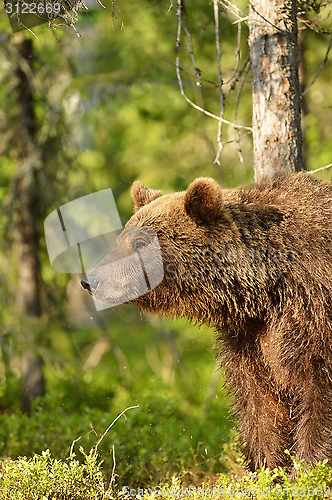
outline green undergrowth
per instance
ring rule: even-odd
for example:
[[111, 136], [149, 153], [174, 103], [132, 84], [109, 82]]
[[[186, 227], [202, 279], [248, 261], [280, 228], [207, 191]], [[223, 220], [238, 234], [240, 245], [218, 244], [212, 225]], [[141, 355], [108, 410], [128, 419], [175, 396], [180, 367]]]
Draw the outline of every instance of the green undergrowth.
[[49, 500], [53, 499], [72, 500], [94, 500], [111, 498], [109, 488], [100, 469], [101, 464], [92, 452], [88, 455], [85, 454], [82, 447], [80, 450], [84, 458], [83, 464], [76, 459], [74, 454], [66, 461], [53, 459], [48, 449], [40, 455], [35, 454], [33, 458], [20, 457], [16, 462], [8, 460], [2, 463], [0, 481], [0, 500]]
[[[47, 449], [56, 460], [68, 460], [73, 440], [80, 439], [74, 445], [73, 449], [76, 453], [80, 445], [90, 451], [116, 417], [128, 406], [140, 405], [128, 411], [113, 426], [98, 445], [98, 453], [103, 463], [103, 472], [108, 481], [111, 476], [113, 467], [113, 445], [115, 450], [116, 467], [119, 485], [130, 484], [134, 486], [143, 484], [158, 483], [163, 479], [184, 473], [191, 474], [198, 481], [209, 475], [228, 470], [232, 455], [236, 456], [232, 427], [228, 417], [228, 408], [219, 400], [213, 401], [208, 414], [192, 406], [184, 405], [182, 398], [176, 395], [170, 396], [160, 390], [155, 392], [147, 389], [138, 399], [131, 399], [121, 391], [112, 401], [108, 411], [96, 408], [82, 407], [75, 411], [72, 407], [68, 408], [56, 397], [49, 396], [36, 402], [29, 416], [17, 410], [9, 414], [0, 414], [0, 461], [10, 457], [14, 462], [18, 456], [32, 457], [35, 453], [40, 454]], [[79, 459], [83, 464], [83, 456], [77, 452]]]
[[191, 484], [188, 478], [184, 481], [174, 476], [168, 481], [163, 481], [158, 484], [149, 484], [139, 487], [125, 486], [121, 488], [115, 484], [115, 472], [111, 483], [106, 480], [102, 472], [102, 464], [93, 449], [87, 455], [81, 446], [80, 452], [84, 458], [83, 462], [78, 461], [73, 452], [66, 461], [52, 459], [49, 449], [29, 459], [24, 457], [14, 461], [7, 460], [2, 462], [0, 472], [0, 500], [92, 500], [123, 499], [170, 500], [219, 499], [249, 498], [259, 500], [264, 498], [277, 499], [291, 499], [300, 498], [316, 500], [326, 498], [331, 498], [332, 488], [332, 469], [324, 463], [312, 468], [294, 459], [294, 464], [297, 470], [297, 476], [295, 480], [290, 480], [285, 470], [280, 468], [272, 471], [264, 468], [254, 473], [245, 472], [241, 477], [221, 474], [208, 482], [203, 482], [199, 484]]
[[271, 471], [264, 468], [254, 473], [245, 473], [242, 478], [221, 474], [215, 482], [203, 483], [199, 485], [184, 485], [179, 479], [173, 478], [171, 483], [160, 485], [159, 487], [142, 490], [126, 490], [127, 497], [142, 496], [147, 500], [158, 498], [167, 500], [184, 499], [205, 499], [210, 498], [227, 500], [245, 498], [258, 499], [296, 499], [301, 498], [315, 500], [332, 497], [332, 468], [323, 463], [312, 469], [307, 465], [294, 459], [294, 465], [297, 470], [297, 476], [295, 480], [291, 480], [285, 470], [280, 468]]

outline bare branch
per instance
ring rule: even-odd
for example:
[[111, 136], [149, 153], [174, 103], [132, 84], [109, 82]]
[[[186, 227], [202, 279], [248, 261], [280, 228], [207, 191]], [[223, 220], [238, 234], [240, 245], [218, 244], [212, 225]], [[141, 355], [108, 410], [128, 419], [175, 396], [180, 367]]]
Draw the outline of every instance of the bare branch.
[[[112, 20], [112, 29], [114, 32], [114, 19], [117, 19], [117, 16], [115, 14], [115, 6], [117, 9], [119, 14], [121, 15], [121, 12], [119, 8], [115, 3], [115, 0], [112, 0], [112, 8], [111, 12]], [[99, 1], [101, 0], [97, 0], [98, 4], [99, 2], [101, 6], [105, 8], [105, 6]]]
[[38, 37], [31, 29], [24, 25], [19, 17], [17, 17], [17, 20], [20, 27], [22, 27], [27, 30], [38, 40], [39, 40]]
[[[215, 87], [219, 86], [213, 81], [202, 78], [201, 77], [201, 72], [200, 74], [200, 80], [201, 84], [203, 82], [209, 84], [210, 84]], [[184, 69], [184, 68], [180, 66], [179, 69], [182, 73], [188, 74], [191, 78], [193, 77], [193, 73]], [[173, 66], [176, 67], [176, 65], [175, 63], [164, 58], [160, 57], [160, 59]], [[177, 49], [175, 46], [175, 53]], [[200, 86], [199, 84], [198, 86]]]
[[255, 8], [251, 2], [249, 2], [250, 5], [252, 9], [259, 17], [270, 25], [278, 31], [278, 32], [283, 33], [283, 30], [282, 30], [274, 24], [272, 23], [258, 12]]
[[236, 65], [233, 71], [232, 75], [226, 83], [227, 84], [232, 81], [233, 77], [234, 79], [237, 73], [240, 61], [240, 55], [241, 35], [241, 22], [239, 22], [238, 27], [237, 45], [236, 52]]
[[[240, 140], [243, 136], [244, 137], [250, 134], [252, 132], [250, 131], [246, 131], [248, 132], [244, 132], [243, 134], [240, 134]], [[236, 142], [236, 139], [232, 139], [223, 143], [225, 144], [223, 145], [230, 144]]]
[[114, 420], [109, 426], [100, 438], [96, 444], [94, 454], [94, 458], [97, 454], [97, 449], [100, 443], [104, 438], [107, 434], [110, 429], [119, 418], [126, 412], [131, 409], [137, 408], [140, 406], [138, 405], [134, 405], [136, 406], [129, 407], [122, 411]]
[[[247, 58], [246, 63], [246, 67], [244, 68], [244, 72], [241, 81], [237, 94], [236, 100], [235, 117], [235, 124], [237, 124], [237, 117], [240, 98], [241, 93], [245, 80], [246, 77], [250, 68], [249, 59], [250, 58]], [[238, 127], [235, 128], [236, 132], [236, 138], [237, 150], [240, 161], [242, 163], [244, 162], [240, 146], [240, 136]]]
[[237, 6], [233, 4], [228, 0], [220, 0], [220, 4], [225, 8], [231, 12], [234, 16], [238, 18], [239, 21], [241, 21], [245, 18], [248, 18], [245, 13], [242, 12]]
[[222, 121], [224, 113], [224, 100], [222, 86], [223, 84], [221, 72], [221, 48], [219, 36], [219, 13], [218, 0], [214, 0], [214, 12], [215, 32], [215, 36], [217, 52], [217, 59], [218, 77], [220, 100], [220, 120], [218, 123], [218, 131], [217, 136], [218, 152], [214, 161], [215, 164], [221, 165], [219, 160], [223, 145], [221, 141], [222, 131]]
[[310, 174], [314, 174], [320, 171], [326, 170], [332, 167], [332, 163], [329, 164], [329, 165], [322, 167], [319, 168], [315, 170], [311, 171], [309, 171]]
[[302, 96], [304, 96], [309, 89], [315, 82], [322, 70], [327, 61], [329, 53], [331, 48], [332, 42], [332, 34], [328, 45], [328, 48], [323, 61], [319, 68], [317, 73], [309, 86], [303, 91]]
[[237, 74], [234, 81], [230, 87], [230, 91], [231, 93], [234, 89], [237, 83], [238, 82], [241, 75], [246, 68], [248, 63], [250, 60], [250, 54], [248, 54], [243, 64]]
[[81, 439], [81, 435], [80, 437], [74, 440], [73, 441], [71, 445], [70, 452], [70, 457], [74, 456], [73, 455], [73, 450], [75, 443], [79, 441]]
[[249, 17], [250, 16], [245, 16], [247, 17], [237, 19], [237, 20], [232, 23], [233, 25], [244, 22], [248, 21]]
[[[183, 87], [182, 79], [181, 78], [179, 61], [180, 61], [179, 55], [180, 49], [180, 45], [182, 25], [182, 18], [181, 11], [182, 7], [181, 0], [177, 0], [177, 9], [178, 23], [177, 36], [175, 48], [176, 56], [176, 73], [178, 81], [181, 94], [188, 103], [193, 107], [206, 115], [231, 126], [235, 127], [236, 125], [225, 119], [217, 116], [202, 108], [189, 99], [185, 93]], [[251, 131], [253, 129], [250, 127], [243, 126], [241, 125], [237, 125], [237, 127], [243, 129]]]
[[[320, 21], [320, 25], [318, 25], [318, 21], [317, 23], [318, 18], [322, 16], [325, 8], [329, 8], [331, 2], [327, 2], [325, 5], [321, 5], [320, 7], [320, 11], [314, 19], [309, 20], [302, 17], [298, 21], [303, 24], [305, 28], [299, 28], [302, 29], [309, 29], [314, 32], [318, 34], [327, 34], [331, 35], [331, 30], [322, 28], [321, 23], [322, 25], [322, 21]], [[325, 18], [325, 24], [331, 15], [332, 10], [330, 10]], [[307, 14], [304, 10], [303, 14]]]
[[112, 484], [115, 482], [117, 475], [115, 472], [116, 463], [115, 458], [115, 448], [113, 444], [112, 448], [113, 454], [113, 464], [111, 477], [109, 486], [108, 490], [109, 492], [112, 488]]
[[186, 34], [188, 38], [188, 44], [187, 48], [190, 55], [195, 72], [197, 81], [197, 85], [201, 86], [200, 75], [201, 73], [195, 62], [194, 56], [192, 48], [191, 37], [191, 35], [187, 27], [185, 21], [184, 23], [184, 27]]
[[98, 435], [93, 426], [92, 422], [90, 422], [90, 425], [91, 431], [89, 431], [87, 436], [88, 436], [89, 439], [89, 435], [92, 431], [96, 436]]

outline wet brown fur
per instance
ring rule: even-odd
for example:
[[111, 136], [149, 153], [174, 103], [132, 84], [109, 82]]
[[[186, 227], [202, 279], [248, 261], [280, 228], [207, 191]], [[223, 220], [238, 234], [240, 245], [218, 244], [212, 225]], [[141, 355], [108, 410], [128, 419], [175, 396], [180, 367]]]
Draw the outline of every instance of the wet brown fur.
[[[157, 233], [162, 252], [165, 276], [159, 286], [133, 301], [143, 309], [177, 318], [181, 316], [213, 326], [218, 333], [217, 343], [219, 364], [225, 368], [230, 390], [234, 393], [238, 418], [245, 442], [245, 451], [251, 468], [256, 469], [264, 464], [270, 468], [289, 464], [285, 449], [296, 451], [297, 457], [314, 464], [327, 458], [332, 466], [332, 184], [312, 179], [308, 174], [301, 173], [262, 182], [258, 185], [222, 191], [213, 180], [204, 178], [195, 180], [185, 192], [162, 196], [160, 192], [151, 190], [138, 181], [133, 186], [132, 191], [136, 212], [126, 226], [151, 226]], [[117, 277], [98, 275], [98, 266], [93, 273], [102, 282], [98, 291], [102, 301], [111, 300], [113, 283]], [[106, 258], [111, 261], [120, 257], [119, 249]]]

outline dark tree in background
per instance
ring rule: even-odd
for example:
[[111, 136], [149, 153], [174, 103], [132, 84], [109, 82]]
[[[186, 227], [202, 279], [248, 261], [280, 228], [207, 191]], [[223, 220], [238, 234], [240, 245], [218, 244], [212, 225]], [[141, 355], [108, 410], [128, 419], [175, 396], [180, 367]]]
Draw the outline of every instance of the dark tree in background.
[[[35, 340], [33, 318], [39, 318], [41, 314], [40, 283], [39, 238], [38, 230], [40, 214], [38, 213], [40, 194], [38, 187], [38, 171], [41, 167], [41, 153], [38, 147], [36, 137], [38, 129], [35, 114], [35, 104], [32, 86], [34, 56], [32, 39], [26, 39], [19, 33], [13, 37], [18, 56], [18, 65], [15, 72], [16, 84], [14, 91], [16, 97], [14, 146], [13, 155], [17, 163], [17, 170], [14, 182], [14, 190], [13, 195], [15, 210], [13, 219], [18, 268], [17, 301], [20, 310], [26, 318], [26, 326], [25, 331], [28, 336], [27, 343], [33, 345]], [[29, 412], [31, 399], [44, 395], [43, 358], [32, 347], [28, 347], [22, 354], [22, 367], [23, 387], [22, 406], [24, 411]]]
[[[65, 128], [59, 107], [53, 103], [47, 94], [62, 76], [61, 65], [56, 68], [48, 67], [36, 47], [39, 41], [25, 35], [24, 31], [13, 34], [3, 34], [3, 52], [6, 69], [2, 81], [6, 97], [4, 109], [8, 130], [2, 136], [1, 153], [5, 168], [3, 174], [5, 181], [9, 171], [11, 172], [5, 196], [2, 201], [2, 212], [1, 227], [3, 242], [3, 270], [8, 281], [2, 291], [2, 301], [3, 311], [7, 306], [11, 311], [13, 320], [9, 322], [9, 328], [3, 320], [1, 340], [1, 350], [6, 373], [7, 385], [5, 401], [17, 400], [18, 392], [9, 384], [14, 358], [15, 372], [20, 377], [21, 393], [21, 407], [24, 412], [30, 413], [32, 399], [45, 395], [44, 364], [44, 355], [47, 344], [47, 324], [51, 317], [60, 313], [48, 308], [50, 301], [54, 301], [50, 287], [46, 290], [42, 274], [42, 260], [44, 252], [43, 233], [43, 222], [54, 199], [61, 196], [59, 185], [65, 186], [66, 168], [66, 144]], [[64, 296], [63, 291], [57, 297]], [[63, 178], [58, 182], [57, 177]]]

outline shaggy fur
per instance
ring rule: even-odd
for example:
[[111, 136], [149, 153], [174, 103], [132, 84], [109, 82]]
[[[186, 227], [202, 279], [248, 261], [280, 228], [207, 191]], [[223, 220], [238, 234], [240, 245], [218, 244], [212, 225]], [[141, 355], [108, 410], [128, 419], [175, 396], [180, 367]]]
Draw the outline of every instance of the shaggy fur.
[[[151, 190], [138, 181], [134, 183], [132, 191], [136, 212], [126, 226], [126, 230], [143, 226], [153, 228], [157, 233], [164, 265], [164, 279], [157, 287], [133, 301], [142, 309], [167, 315], [175, 318], [181, 316], [213, 326], [218, 333], [218, 360], [225, 369], [229, 385], [235, 396], [237, 414], [246, 445], [245, 450], [252, 470], [264, 465], [270, 468], [289, 464], [285, 449], [295, 451], [298, 458], [314, 464], [326, 458], [332, 464], [332, 184], [314, 179], [304, 172], [263, 182], [258, 185], [222, 191], [213, 179], [196, 179], [185, 192], [162, 196], [160, 192]], [[103, 266], [129, 254], [120, 237], [118, 247], [81, 283], [89, 289], [88, 282], [98, 282], [98, 288], [88, 290], [98, 299], [111, 304], [122, 277], [103, 274]], [[130, 252], [135, 252], [135, 235], [130, 243]], [[135, 283], [135, 271], [131, 271], [131, 283]]]

